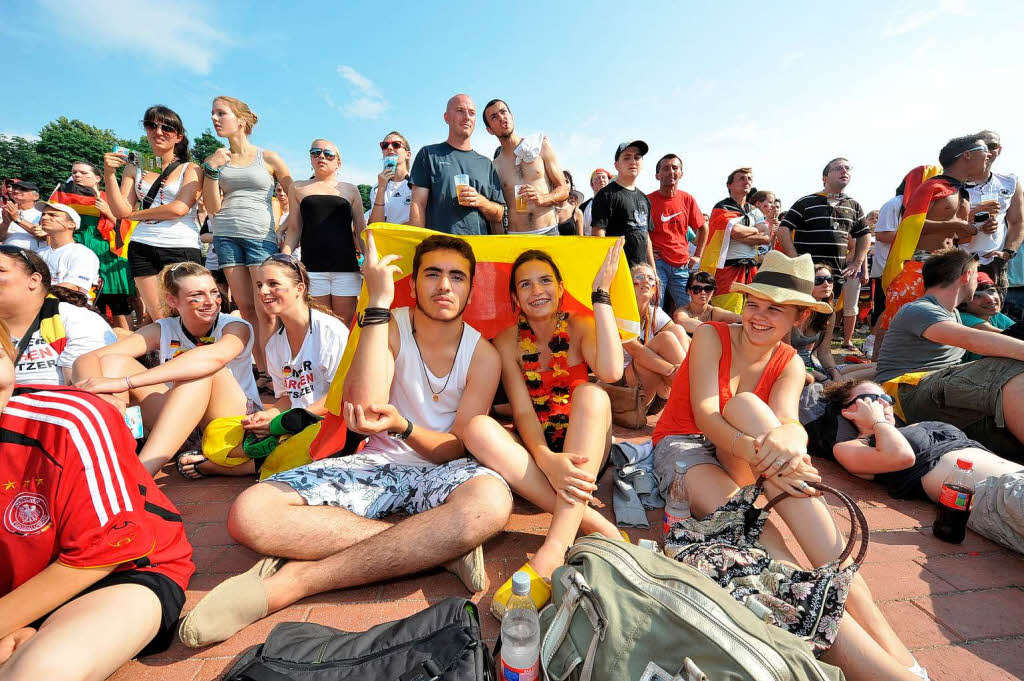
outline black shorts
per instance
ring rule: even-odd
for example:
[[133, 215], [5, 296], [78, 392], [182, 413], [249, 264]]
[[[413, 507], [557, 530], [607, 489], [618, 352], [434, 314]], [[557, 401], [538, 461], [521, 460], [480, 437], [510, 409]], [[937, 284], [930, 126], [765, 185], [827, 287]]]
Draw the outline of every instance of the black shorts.
[[101, 294], [97, 297], [96, 304], [96, 308], [101, 314], [108, 307], [112, 315], [121, 315], [130, 316], [133, 312], [131, 304], [131, 296], [127, 294]]
[[[165, 575], [149, 571], [125, 570], [112, 573], [81, 592], [76, 598], [103, 588], [121, 584], [138, 584], [149, 588], [158, 598], [161, 608], [161, 621], [158, 631], [150, 642], [138, 653], [139, 657], [159, 653], [167, 650], [173, 641], [182, 609], [185, 602], [185, 593], [175, 582]], [[28, 625], [37, 629], [54, 612], [51, 612]]]
[[873, 301], [871, 319], [870, 319], [872, 327], [876, 324], [879, 318], [885, 310], [886, 301], [886, 297], [881, 278], [874, 278], [870, 280], [873, 285]]
[[157, 247], [146, 244], [129, 241], [127, 258], [132, 277], [156, 276], [167, 265], [188, 261], [203, 265], [201, 250], [197, 248], [171, 248]]

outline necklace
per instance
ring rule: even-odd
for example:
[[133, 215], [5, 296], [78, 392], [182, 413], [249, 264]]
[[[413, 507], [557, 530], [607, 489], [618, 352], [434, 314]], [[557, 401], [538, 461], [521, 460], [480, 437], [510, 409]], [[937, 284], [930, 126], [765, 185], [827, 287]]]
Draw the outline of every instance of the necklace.
[[198, 338], [192, 335], [186, 327], [183, 320], [181, 323], [181, 328], [183, 333], [189, 341], [193, 343], [194, 346], [198, 347], [202, 345], [207, 345], [212, 344], [217, 341], [213, 336], [213, 334], [218, 322], [220, 313], [218, 312], [208, 332]]
[[412, 331], [413, 339], [416, 346], [418, 355], [423, 373], [427, 386], [431, 393], [434, 402], [439, 402], [440, 396], [445, 390], [451, 378], [464, 335], [465, 327], [465, 323], [463, 323], [455, 356], [444, 383], [440, 391], [434, 392], [432, 384], [419, 346], [412, 315], [410, 315], [410, 324]]
[[520, 313], [518, 322], [519, 338], [523, 375], [537, 415], [549, 445], [553, 451], [561, 451], [569, 421], [571, 387], [571, 375], [568, 368], [568, 353], [570, 342], [568, 331], [568, 313], [560, 310], [556, 315], [555, 329], [548, 344], [551, 353], [550, 368], [552, 376], [548, 389], [542, 379], [536, 335], [524, 314]]

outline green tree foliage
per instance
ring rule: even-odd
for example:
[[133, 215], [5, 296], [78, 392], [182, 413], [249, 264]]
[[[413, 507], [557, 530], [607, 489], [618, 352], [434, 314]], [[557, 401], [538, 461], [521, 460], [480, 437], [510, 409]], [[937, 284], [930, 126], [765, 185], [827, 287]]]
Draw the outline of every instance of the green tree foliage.
[[218, 148], [224, 146], [213, 134], [210, 129], [205, 129], [200, 135], [193, 138], [191, 153], [193, 161], [200, 164], [211, 154]]
[[363, 206], [363, 212], [370, 210], [371, 204], [370, 198], [371, 186], [367, 184], [359, 184], [357, 187], [361, 195]]

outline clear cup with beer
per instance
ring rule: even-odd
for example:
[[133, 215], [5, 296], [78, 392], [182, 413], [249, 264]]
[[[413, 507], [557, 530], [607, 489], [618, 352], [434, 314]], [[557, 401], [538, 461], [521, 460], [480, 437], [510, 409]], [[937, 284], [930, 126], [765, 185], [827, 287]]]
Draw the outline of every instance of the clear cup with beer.
[[464, 205], [460, 195], [460, 188], [464, 186], [470, 186], [470, 182], [468, 174], [458, 174], [454, 176], [454, 181], [456, 197], [460, 205]]
[[515, 208], [516, 212], [521, 213], [527, 212], [528, 208], [528, 200], [522, 193], [525, 188], [530, 185], [522, 184], [514, 186], [515, 200]]

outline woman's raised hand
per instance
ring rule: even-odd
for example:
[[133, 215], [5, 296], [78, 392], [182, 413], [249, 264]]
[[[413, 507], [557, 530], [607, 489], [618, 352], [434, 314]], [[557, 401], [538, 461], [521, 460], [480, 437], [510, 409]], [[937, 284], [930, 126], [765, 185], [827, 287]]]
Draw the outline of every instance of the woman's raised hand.
[[611, 246], [594, 280], [592, 288], [593, 291], [601, 290], [605, 291], [609, 291], [616, 272], [618, 267], [619, 260], [623, 250], [624, 244], [624, 237], [619, 237]]

